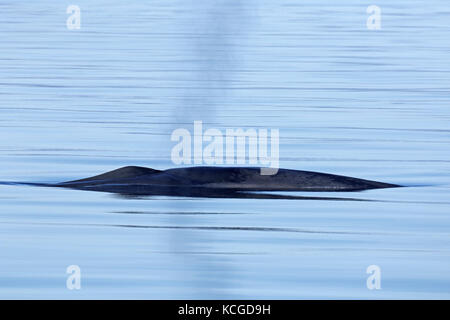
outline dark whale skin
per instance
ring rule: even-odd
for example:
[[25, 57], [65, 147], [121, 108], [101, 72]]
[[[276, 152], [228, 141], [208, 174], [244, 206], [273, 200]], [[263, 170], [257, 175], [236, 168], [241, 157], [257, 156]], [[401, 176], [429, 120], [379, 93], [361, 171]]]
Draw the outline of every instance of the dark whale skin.
[[206, 193], [218, 196], [222, 194], [249, 191], [313, 191], [317, 192], [348, 191], [359, 191], [371, 189], [400, 187], [399, 185], [380, 182], [324, 173], [285, 169], [279, 169], [275, 175], [260, 175], [260, 168], [238, 167], [191, 167], [162, 170], [133, 166], [127, 166], [89, 178], [56, 184], [52, 186], [76, 189], [140, 195], [151, 194], [165, 194], [187, 196], [196, 196]]

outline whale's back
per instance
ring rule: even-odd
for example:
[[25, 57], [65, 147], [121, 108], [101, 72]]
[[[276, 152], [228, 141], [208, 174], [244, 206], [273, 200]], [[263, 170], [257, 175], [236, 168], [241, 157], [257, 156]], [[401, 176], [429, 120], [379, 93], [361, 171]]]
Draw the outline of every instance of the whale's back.
[[181, 177], [190, 181], [194, 185], [220, 189], [223, 188], [229, 189], [259, 191], [352, 191], [380, 188], [399, 187], [397, 185], [380, 182], [324, 173], [297, 170], [283, 169], [279, 169], [277, 173], [273, 175], [261, 175], [261, 168], [233, 167], [192, 167], [188, 168], [171, 169], [164, 171], [174, 176]]
[[237, 167], [193, 167], [170, 169], [163, 171], [149, 168], [133, 166], [128, 166], [95, 176], [83, 179], [65, 182], [55, 185], [57, 186], [78, 189], [113, 192], [128, 193], [126, 192], [143, 194], [166, 193], [173, 193], [175, 189], [181, 194], [191, 192], [195, 189], [199, 192], [210, 191], [218, 192], [255, 191], [355, 191], [380, 188], [398, 187], [398, 185], [350, 177], [317, 172], [283, 169], [279, 169], [275, 175], [261, 175], [261, 168]]
[[146, 167], [132, 166], [123, 167], [98, 175], [82, 179], [65, 182], [62, 184], [78, 184], [101, 183], [105, 183], [114, 181], [118, 181], [128, 179], [133, 179], [141, 176], [148, 175], [156, 174], [162, 171]]

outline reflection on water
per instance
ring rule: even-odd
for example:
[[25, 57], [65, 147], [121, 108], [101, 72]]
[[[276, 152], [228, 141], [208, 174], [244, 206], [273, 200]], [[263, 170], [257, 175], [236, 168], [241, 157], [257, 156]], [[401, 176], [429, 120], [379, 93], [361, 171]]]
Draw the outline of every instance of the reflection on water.
[[[366, 30], [366, 6], [355, 0], [339, 3], [323, 0], [298, 3], [286, 1], [109, 1], [77, 1], [83, 15], [80, 31], [66, 30], [66, 4], [47, 0], [37, 2], [2, 1], [1, 6], [0, 95], [0, 155], [0, 181], [55, 182], [67, 181], [128, 165], [136, 165], [164, 169], [174, 166], [170, 159], [170, 132], [179, 127], [191, 129], [194, 120], [202, 120], [205, 128], [280, 128], [280, 167], [332, 173], [400, 184], [409, 187], [345, 193], [294, 193], [295, 199], [285, 199], [286, 194], [224, 198], [151, 196], [133, 197], [15, 184], [0, 183], [0, 298], [437, 298], [449, 298], [450, 277], [449, 206], [450, 169], [449, 97], [450, 90], [448, 4], [444, 1], [378, 1], [382, 11], [382, 30]], [[382, 268], [382, 291], [366, 289], [366, 267], [374, 264]], [[82, 269], [82, 290], [66, 290], [66, 267], [75, 264]]]

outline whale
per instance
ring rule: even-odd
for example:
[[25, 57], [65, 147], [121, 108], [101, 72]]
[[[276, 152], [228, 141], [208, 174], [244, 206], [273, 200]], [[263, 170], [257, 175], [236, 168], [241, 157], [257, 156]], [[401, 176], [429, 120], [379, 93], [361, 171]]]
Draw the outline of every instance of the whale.
[[221, 167], [205, 166], [174, 168], [161, 170], [137, 166], [127, 166], [108, 172], [86, 178], [53, 184], [48, 186], [81, 190], [115, 193], [125, 195], [159, 195], [201, 197], [261, 198], [289, 198], [289, 195], [278, 196], [274, 194], [265, 194], [260, 192], [271, 192], [275, 191], [290, 192], [294, 191], [329, 192], [364, 191], [362, 190], [400, 187], [400, 185], [326, 173], [286, 169], [279, 169], [275, 175], [261, 175], [261, 168], [253, 167]]

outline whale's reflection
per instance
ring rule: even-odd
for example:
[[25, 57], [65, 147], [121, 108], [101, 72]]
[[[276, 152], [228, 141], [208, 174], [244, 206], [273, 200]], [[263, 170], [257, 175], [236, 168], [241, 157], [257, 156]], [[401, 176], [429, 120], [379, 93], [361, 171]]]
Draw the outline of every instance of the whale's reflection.
[[289, 195], [283, 194], [270, 193], [248, 192], [236, 191], [210, 190], [211, 189], [193, 190], [191, 187], [190, 190], [177, 190], [177, 188], [169, 188], [166, 190], [161, 190], [152, 192], [138, 193], [116, 192], [115, 195], [122, 198], [139, 199], [151, 198], [153, 196], [161, 196], [197, 198], [238, 199], [260, 199], [283, 200], [314, 200], [337, 201], [378, 201], [376, 200], [366, 199], [362, 198], [342, 197], [312, 196]]

